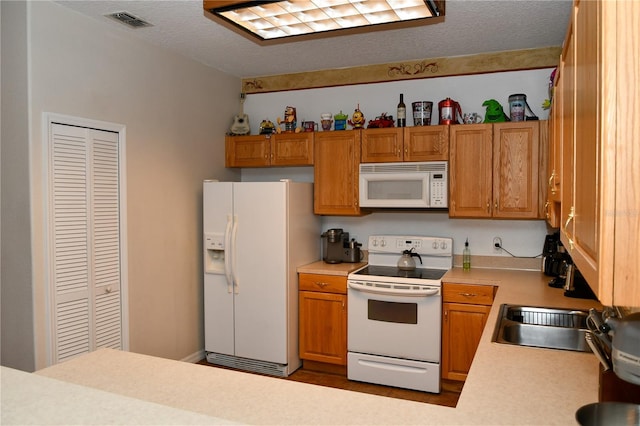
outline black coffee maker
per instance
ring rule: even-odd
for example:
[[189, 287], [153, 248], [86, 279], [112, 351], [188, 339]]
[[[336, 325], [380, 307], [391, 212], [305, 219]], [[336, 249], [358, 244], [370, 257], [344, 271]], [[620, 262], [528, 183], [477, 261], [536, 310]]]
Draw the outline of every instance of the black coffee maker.
[[[560, 276], [566, 268], [567, 263], [570, 259], [563, 245], [560, 240], [559, 232], [547, 235], [545, 241], [543, 249], [542, 272], [547, 276], [556, 278]], [[562, 287], [565, 282], [560, 282], [556, 283], [554, 279], [548, 284], [553, 287]]]
[[559, 232], [546, 236], [543, 252], [542, 272], [549, 277], [553, 277], [548, 284], [551, 287], [564, 289], [564, 296], [574, 298], [595, 299], [595, 296], [582, 275], [573, 262], [559, 238]]
[[363, 245], [354, 239], [349, 240], [349, 233], [340, 228], [334, 228], [326, 231], [325, 233], [321, 234], [322, 240], [322, 247], [323, 259], [326, 263], [335, 264], [344, 262], [351, 263], [356, 263], [361, 261], [363, 256], [360, 247]]

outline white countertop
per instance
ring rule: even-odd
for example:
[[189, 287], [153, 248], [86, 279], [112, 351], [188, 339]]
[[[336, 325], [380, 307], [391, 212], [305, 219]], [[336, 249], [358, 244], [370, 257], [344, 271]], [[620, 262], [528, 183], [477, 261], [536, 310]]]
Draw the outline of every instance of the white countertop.
[[97, 425], [227, 425], [236, 423], [190, 411], [187, 411], [107, 392], [5, 367], [0, 367], [1, 401], [0, 424], [5, 425], [69, 425], [74, 424]]
[[549, 279], [538, 272], [504, 271], [473, 269], [469, 273], [455, 268], [445, 276], [444, 281], [495, 285], [499, 287], [490, 316], [457, 406], [452, 408], [294, 382], [275, 378], [105, 349], [41, 370], [37, 374], [145, 401], [242, 423], [254, 424], [397, 425], [405, 424], [436, 425], [575, 425], [575, 411], [581, 406], [598, 400], [598, 363], [593, 354], [505, 345], [490, 342], [501, 303], [580, 308], [598, 306], [597, 302], [563, 297], [562, 290], [549, 288], [546, 284]]

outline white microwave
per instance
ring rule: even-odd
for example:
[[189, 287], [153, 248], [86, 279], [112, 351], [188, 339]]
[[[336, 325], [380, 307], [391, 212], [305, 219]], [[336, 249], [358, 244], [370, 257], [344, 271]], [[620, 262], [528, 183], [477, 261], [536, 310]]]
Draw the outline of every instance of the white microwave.
[[448, 208], [448, 161], [432, 161], [427, 162], [368, 163], [360, 163], [359, 176], [359, 197], [360, 207], [391, 208]]

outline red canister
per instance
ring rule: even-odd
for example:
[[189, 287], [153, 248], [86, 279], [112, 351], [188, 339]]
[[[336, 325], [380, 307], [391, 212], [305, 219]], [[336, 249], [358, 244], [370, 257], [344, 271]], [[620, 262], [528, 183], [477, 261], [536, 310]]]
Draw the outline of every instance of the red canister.
[[458, 124], [460, 123], [459, 119], [462, 115], [461, 109], [459, 104], [455, 101], [450, 98], [446, 98], [438, 103], [439, 113], [439, 124], [443, 125], [452, 124]]

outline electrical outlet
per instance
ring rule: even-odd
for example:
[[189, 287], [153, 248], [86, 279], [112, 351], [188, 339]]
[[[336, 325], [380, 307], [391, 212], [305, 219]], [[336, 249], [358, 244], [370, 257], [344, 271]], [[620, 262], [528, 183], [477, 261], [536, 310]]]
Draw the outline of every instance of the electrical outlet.
[[493, 246], [495, 250], [501, 250], [502, 248], [502, 239], [499, 237], [494, 237], [493, 240]]

